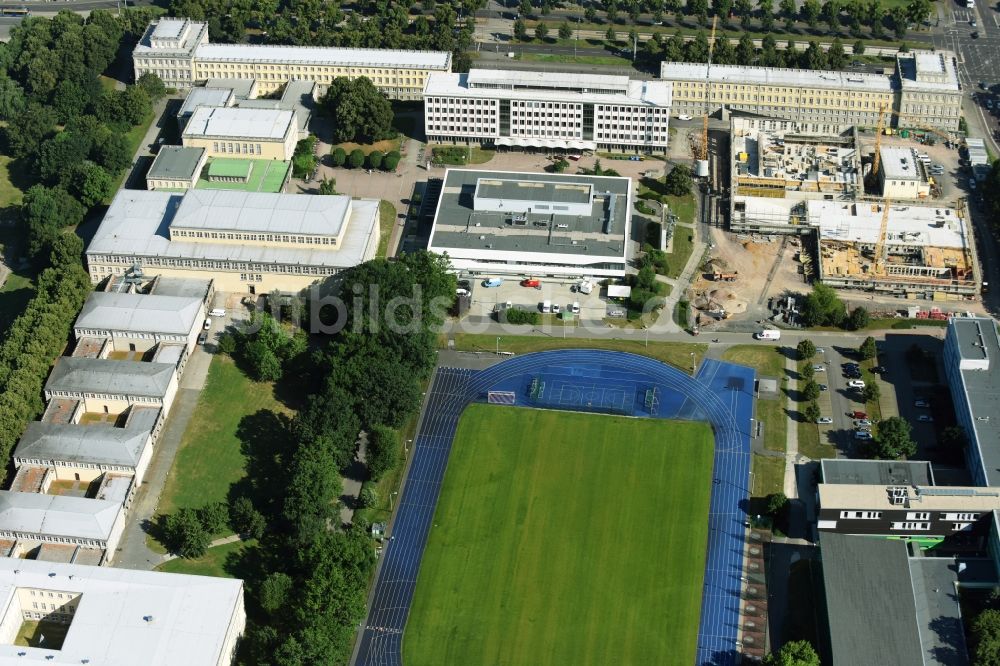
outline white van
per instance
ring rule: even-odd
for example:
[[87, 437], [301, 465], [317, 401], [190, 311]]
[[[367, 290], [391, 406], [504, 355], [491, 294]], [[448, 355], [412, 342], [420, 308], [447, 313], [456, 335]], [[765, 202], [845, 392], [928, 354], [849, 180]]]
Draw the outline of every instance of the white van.
[[212, 325], [212, 319], [210, 318], [206, 318], [203, 324], [203, 330], [210, 330]]
[[754, 335], [755, 339], [762, 340], [773, 340], [775, 341], [780, 339], [781, 332], [778, 330], [770, 329], [766, 329], [759, 332]]
[[549, 313], [552, 311], [551, 302], [550, 300], [545, 300], [541, 305], [541, 313]]
[[221, 308], [214, 308], [208, 313], [212, 317], [226, 317], [226, 310]]

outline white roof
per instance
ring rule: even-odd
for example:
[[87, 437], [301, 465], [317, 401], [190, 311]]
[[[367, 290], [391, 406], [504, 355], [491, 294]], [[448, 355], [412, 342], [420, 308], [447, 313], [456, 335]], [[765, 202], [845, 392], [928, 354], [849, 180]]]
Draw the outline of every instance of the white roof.
[[179, 37], [187, 21], [179, 18], [163, 18], [156, 23], [152, 35], [154, 38], [175, 39]]
[[[944, 207], [909, 205], [891, 205], [889, 213], [887, 240], [889, 245], [907, 245], [925, 247], [960, 248], [966, 247], [964, 227], [955, 210]], [[809, 224], [819, 227], [822, 240], [875, 244], [880, 233], [882, 216], [882, 204], [854, 203], [811, 200], [807, 202]]]
[[297, 129], [295, 114], [292, 110], [233, 107], [198, 107], [193, 112], [185, 128], [183, 137], [191, 137], [252, 138], [274, 140], [283, 140], [292, 127]]
[[199, 298], [145, 294], [93, 292], [88, 297], [74, 325], [75, 329], [103, 330], [160, 334], [187, 335], [197, 325], [199, 312], [202, 302]]
[[610, 75], [536, 71], [477, 69], [469, 69], [468, 80], [471, 85], [500, 85], [567, 88], [572, 89], [611, 89], [626, 90], [630, 79], [623, 75]]
[[111, 535], [112, 529], [119, 512], [124, 510], [121, 500], [95, 499], [63, 495], [50, 495], [39, 493], [0, 491], [0, 531], [18, 532], [30, 534], [67, 537], [97, 540], [107, 540]]
[[247, 232], [310, 234], [335, 236], [339, 234], [346, 220], [352, 201], [348, 195], [317, 196], [313, 195], [294, 195], [278, 193], [248, 193], [236, 190], [188, 190], [174, 216], [171, 225], [176, 228], [221, 230]]
[[[711, 79], [713, 83], [723, 83], [767, 85], [783, 85], [799, 88], [808, 87], [881, 92], [891, 92], [893, 88], [891, 78], [885, 75], [827, 70], [802, 70], [796, 69], [712, 64], [711, 69]], [[668, 62], [664, 61], [661, 66], [661, 79], [669, 81], [691, 81], [702, 83], [706, 78], [706, 64]]]
[[902, 88], [906, 90], [958, 91], [960, 87], [957, 71], [955, 67], [955, 54], [950, 51], [925, 51], [897, 54], [897, 61]]
[[233, 44], [202, 44], [195, 49], [194, 56], [199, 62], [240, 62], [304, 64], [313, 65], [379, 67], [449, 71], [451, 66], [451, 52], [403, 50], [343, 48]]
[[[307, 205], [341, 206], [347, 197], [291, 194], [264, 194], [233, 191], [191, 190], [181, 193], [121, 189], [115, 197], [87, 250], [88, 255], [121, 255], [137, 257], [186, 258], [240, 262], [273, 263], [316, 266], [349, 267], [360, 263], [374, 226], [378, 224], [378, 199], [357, 199], [351, 201], [351, 213], [338, 249], [322, 250], [307, 248], [293, 248], [237, 243], [170, 241], [169, 227], [184, 198], [211, 192], [226, 192], [236, 199], [260, 196], [311, 200]], [[230, 222], [239, 226], [243, 220], [237, 216]]]
[[183, 103], [180, 110], [177, 114], [179, 118], [184, 118], [192, 114], [198, 106], [213, 107], [224, 107], [229, 105], [232, 101], [234, 97], [234, 91], [230, 88], [195, 87], [190, 90]]
[[150, 407], [133, 407], [124, 428], [103, 424], [83, 425], [33, 421], [29, 423], [14, 453], [14, 457], [24, 460], [38, 459], [44, 462], [52, 460], [98, 464], [109, 464], [136, 467], [150, 439], [152, 431], [161, 409]]
[[631, 287], [623, 285], [609, 285], [607, 288], [607, 296], [613, 298], [628, 298], [631, 294]]
[[150, 666], [186, 665], [197, 666], [227, 663], [222, 657], [224, 642], [235, 616], [242, 615], [243, 585], [241, 580], [27, 560], [0, 558], [0, 606], [10, 608], [18, 588], [35, 588], [80, 594], [79, 603], [61, 649], [57, 651], [0, 644], [0, 664], [42, 663], [63, 665], [89, 663], [95, 666], [133, 666], [140, 663]]
[[882, 147], [880, 151], [880, 161], [886, 178], [900, 180], [924, 180], [917, 164], [915, 152], [912, 148]]
[[[582, 102], [605, 104], [621, 104], [669, 107], [672, 100], [672, 83], [665, 81], [646, 81], [628, 80], [626, 89], [617, 93], [600, 93], [592, 92], [588, 89], [576, 89], [564, 88], [560, 85], [558, 89], [520, 88], [478, 88], [469, 86], [469, 78], [472, 74], [433, 73], [427, 77], [423, 96], [462, 97], [489, 99], [541, 100], [549, 101]], [[565, 79], [557, 79], [558, 84], [564, 83]], [[607, 77], [617, 79], [626, 77]], [[558, 77], [566, 77], [559, 73]]]

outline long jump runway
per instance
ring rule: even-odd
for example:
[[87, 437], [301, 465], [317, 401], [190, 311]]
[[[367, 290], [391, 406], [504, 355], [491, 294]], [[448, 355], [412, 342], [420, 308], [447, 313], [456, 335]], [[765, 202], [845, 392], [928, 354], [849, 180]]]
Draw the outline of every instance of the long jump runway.
[[365, 620], [352, 663], [367, 666], [402, 666], [402, 638], [422, 558], [459, 418], [470, 402], [486, 402], [491, 394], [503, 394], [503, 404], [657, 418], [706, 421], [714, 428], [715, 444], [706, 564], [696, 664], [722, 666], [740, 663], [737, 648], [746, 501], [749, 497], [750, 439], [753, 411], [754, 370], [706, 358], [694, 378], [676, 368], [645, 357], [619, 352], [591, 350], [563, 350], [521, 355], [481, 371], [441, 368], [436, 372], [413, 448], [411, 466], [400, 497], [392, 533], [376, 574]]

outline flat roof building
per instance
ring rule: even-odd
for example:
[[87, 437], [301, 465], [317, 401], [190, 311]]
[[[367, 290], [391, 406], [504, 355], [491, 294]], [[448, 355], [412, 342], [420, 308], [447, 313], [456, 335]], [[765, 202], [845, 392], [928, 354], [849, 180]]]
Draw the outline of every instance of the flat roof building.
[[146, 176], [146, 185], [148, 190], [181, 190], [195, 187], [198, 181], [200, 173], [205, 165], [208, 153], [204, 147], [188, 147], [164, 145], [159, 150]]
[[[242, 580], [26, 560], [0, 558], [0, 663], [90, 664], [105, 666], [131, 666], [139, 662], [149, 664], [187, 664], [193, 666], [228, 666], [233, 662], [237, 643], [245, 628], [244, 594]], [[15, 645], [14, 639], [24, 622], [44, 621], [67, 625], [59, 647], [45, 648]]]
[[179, 128], [182, 132], [191, 116], [198, 107], [231, 107], [237, 102], [236, 97], [232, 88], [215, 88], [206, 86], [191, 88], [177, 114], [177, 120]]
[[927, 198], [930, 194], [930, 185], [927, 165], [918, 159], [917, 151], [911, 148], [887, 147], [881, 147], [880, 152], [878, 178], [882, 196], [888, 199], [920, 199]]
[[298, 125], [294, 111], [286, 109], [271, 109], [232, 107], [198, 107], [192, 114], [185, 127], [182, 137], [184, 147], [204, 148], [208, 157], [230, 157], [235, 156], [286, 161], [291, 159], [299, 138]]
[[724, 106], [733, 111], [826, 125], [825, 133], [835, 134], [848, 125], [875, 127], [881, 108], [898, 111], [903, 117], [891, 116], [886, 122], [903, 127], [931, 126], [947, 131], [956, 131], [961, 113], [961, 86], [957, 76], [954, 54], [946, 51], [898, 53], [896, 67], [892, 75], [826, 70], [805, 70], [752, 66], [682, 63], [664, 61], [661, 65], [661, 79], [673, 83], [673, 109], [678, 114], [702, 115], [705, 109], [706, 87], [710, 88], [709, 112], [714, 113]]
[[502, 172], [450, 169], [446, 173], [433, 224], [428, 250], [448, 255], [454, 269], [482, 274], [576, 277], [591, 276], [624, 277], [629, 251], [631, 216], [632, 182], [630, 178]]
[[1000, 486], [1000, 343], [995, 320], [983, 317], [949, 319], [944, 350], [944, 367], [954, 407], [956, 419], [967, 435], [970, 444], [965, 448], [966, 461], [975, 483], [985, 486]]
[[352, 79], [365, 76], [391, 99], [420, 100], [427, 76], [432, 72], [449, 72], [451, 68], [451, 52], [402, 50], [235, 44], [210, 44], [207, 24], [180, 18], [162, 18], [150, 24], [133, 52], [133, 62], [136, 79], [146, 72], [156, 73], [167, 86], [182, 88], [190, 87], [200, 81], [220, 78], [257, 80], [260, 95], [271, 93], [289, 80], [311, 80], [325, 88], [338, 76]]
[[115, 197], [87, 250], [87, 266], [94, 284], [138, 264], [146, 274], [214, 280], [216, 290], [264, 293], [274, 290], [298, 291], [341, 270], [374, 258], [378, 244], [378, 201], [340, 196], [273, 194], [219, 190], [190, 190], [180, 193], [121, 190]]
[[285, 86], [280, 99], [247, 99], [236, 102], [239, 108], [255, 108], [294, 111], [300, 140], [306, 138], [309, 133], [308, 127], [318, 98], [318, 85], [313, 81], [303, 80], [299, 81], [291, 80]]
[[429, 75], [424, 91], [425, 130], [429, 141], [477, 143], [495, 146], [555, 148], [573, 151], [602, 149], [666, 151], [672, 87], [668, 82], [631, 80], [627, 76], [471, 69], [467, 74], [437, 73]]
[[868, 460], [862, 459], [824, 459], [820, 461], [822, 482], [826, 484], [854, 484], [927, 486], [934, 485], [934, 479], [931, 463], [923, 461]]

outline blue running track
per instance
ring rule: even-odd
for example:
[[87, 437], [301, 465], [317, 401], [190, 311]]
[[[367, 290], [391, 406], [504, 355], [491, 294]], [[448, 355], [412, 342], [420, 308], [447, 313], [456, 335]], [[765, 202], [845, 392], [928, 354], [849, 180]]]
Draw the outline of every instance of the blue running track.
[[708, 421], [715, 434], [713, 488], [710, 501], [707, 555], [696, 664], [727, 666], [740, 662], [736, 646], [739, 617], [745, 515], [750, 467], [750, 436], [753, 408], [754, 370], [706, 358], [695, 377], [653, 359], [627, 353], [590, 350], [561, 350], [522, 355], [480, 371], [440, 368], [435, 375], [424, 416], [414, 443], [410, 468], [400, 499], [392, 532], [376, 578], [354, 663], [360, 666], [401, 666], [403, 633], [458, 420], [468, 403], [485, 402], [489, 391], [514, 391], [516, 405], [670, 419]]

